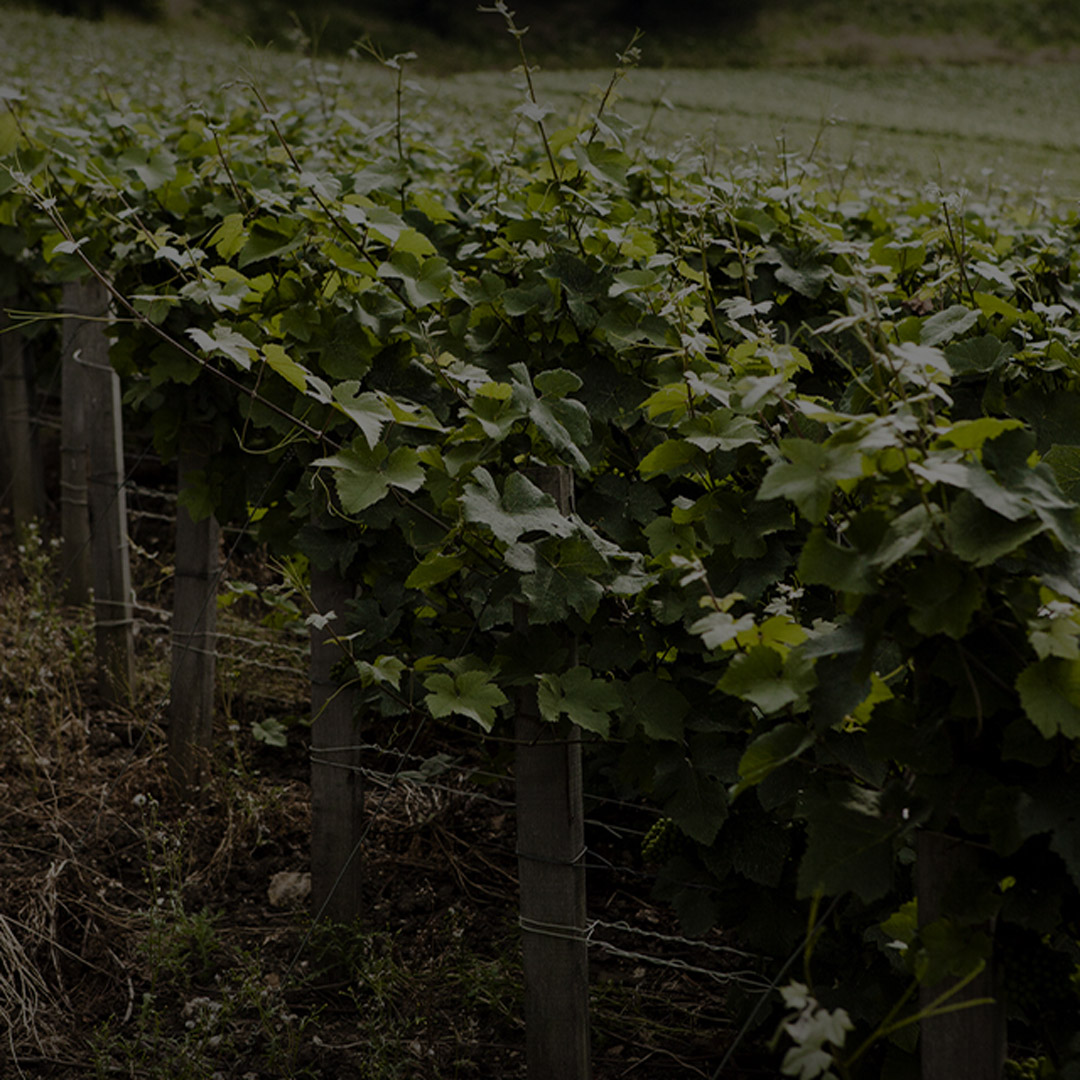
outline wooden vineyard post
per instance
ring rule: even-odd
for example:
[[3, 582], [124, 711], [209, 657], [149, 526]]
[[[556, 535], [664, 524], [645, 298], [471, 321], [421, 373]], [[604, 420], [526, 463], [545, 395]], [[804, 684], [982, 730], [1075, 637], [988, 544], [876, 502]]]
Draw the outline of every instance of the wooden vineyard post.
[[[998, 1080], [1003, 1075], [1006, 1052], [1006, 1014], [1003, 997], [996, 985], [992, 958], [983, 972], [948, 1001], [949, 1005], [982, 998], [995, 998], [995, 1004], [978, 1005], [923, 1020], [920, 1025], [921, 1080]], [[977, 876], [979, 853], [975, 846], [959, 838], [923, 830], [917, 837], [916, 883], [920, 926], [936, 921], [945, 914], [944, 899], [955, 881]], [[920, 988], [920, 1004], [924, 1009], [947, 988], [947, 982]]]
[[79, 361], [88, 336], [102, 331], [95, 320], [105, 316], [107, 309], [107, 297], [96, 281], [92, 284], [70, 283], [63, 286], [62, 309], [68, 317], [63, 320], [60, 467], [60, 495], [63, 585], [65, 603], [79, 606], [89, 601], [92, 583], [91, 538], [88, 503], [87, 476], [87, 421], [85, 405], [85, 382]]
[[341, 688], [333, 670], [344, 656], [338, 635], [344, 633], [346, 606], [354, 594], [353, 588], [334, 571], [324, 571], [311, 567], [311, 598], [318, 613], [328, 621], [312, 624], [310, 669], [312, 720], [311, 743], [311, 802], [312, 824], [311, 849], [313, 914], [335, 923], [353, 923], [362, 912], [362, 866], [359, 844], [363, 822], [363, 783], [360, 771], [359, 726], [355, 716], [353, 694]]
[[[177, 510], [172, 638], [172, 661], [168, 739], [168, 773], [177, 793], [186, 798], [194, 795], [206, 775], [211, 746], [216, 670], [217, 587], [219, 572], [220, 527], [213, 515], [196, 522], [182, 502]], [[205, 471], [210, 459], [202, 433], [196, 428], [181, 443], [178, 464], [178, 482], [181, 493], [190, 483], [193, 473]]]
[[[87, 328], [77, 363], [83, 368], [86, 413], [93, 420], [87, 425], [88, 483], [94, 591], [95, 623], [99, 690], [108, 702], [119, 705], [130, 705], [134, 691], [133, 609], [123, 469], [123, 437], [119, 379], [108, 360], [108, 340], [100, 323]], [[91, 285], [93, 299], [87, 305], [102, 312], [107, 303], [102, 286]]]
[[[580, 731], [575, 727], [561, 727], [541, 721], [535, 690], [527, 690], [518, 695], [515, 739], [517, 744], [515, 768], [517, 811], [517, 840], [524, 970], [527, 1071], [528, 1080], [587, 1080], [591, 1073], [582, 775]], [[571, 513], [573, 500], [573, 473], [563, 466], [530, 470], [529, 478], [554, 498], [561, 513]], [[517, 611], [518, 631], [528, 633], [527, 612], [522, 608]]]
[[2, 384], [3, 418], [4, 484], [5, 500], [11, 508], [17, 534], [43, 511], [43, 492], [38, 482], [38, 471], [34, 446], [34, 436], [23, 339], [16, 331], [11, 330], [5, 307], [10, 301], [0, 301], [0, 380]]

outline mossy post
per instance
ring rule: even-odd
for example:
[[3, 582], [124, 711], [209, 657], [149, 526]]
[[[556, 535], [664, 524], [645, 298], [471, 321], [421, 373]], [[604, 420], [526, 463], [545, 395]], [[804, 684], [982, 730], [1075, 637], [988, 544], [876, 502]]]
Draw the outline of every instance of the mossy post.
[[[109, 342], [100, 321], [88, 327], [77, 361], [83, 372], [87, 416], [94, 418], [88, 425], [88, 484], [93, 572], [96, 646], [99, 690], [107, 702], [125, 707], [133, 703], [134, 685], [133, 608], [123, 462], [123, 437], [119, 378], [109, 362]], [[107, 303], [102, 286], [90, 285], [87, 297], [89, 311], [104, 312]]]
[[[993, 999], [993, 1003], [975, 1004], [923, 1020], [920, 1025], [921, 1080], [999, 1080], [1003, 1074], [1006, 1054], [1006, 1011], [991, 957], [985, 969], [946, 1002], [946, 1006], [954, 1007], [981, 999]], [[921, 831], [917, 838], [916, 881], [920, 927], [935, 922], [949, 912], [945, 902], [959, 883], [979, 879], [980, 847], [962, 839], [937, 832]], [[948, 988], [946, 983], [920, 987], [920, 1005], [925, 1009]]]
[[[211, 749], [216, 670], [216, 632], [220, 529], [213, 515], [196, 520], [181, 500], [177, 513], [173, 618], [172, 623], [172, 663], [168, 741], [168, 765], [170, 778], [178, 794], [185, 798], [193, 796], [204, 779]], [[181, 493], [202, 476], [210, 460], [205, 433], [194, 427], [182, 441], [178, 461], [178, 484]]]
[[336, 923], [353, 923], [362, 913], [362, 866], [359, 844], [363, 823], [364, 793], [360, 768], [359, 731], [354, 708], [354, 695], [335, 678], [334, 669], [344, 657], [341, 641], [347, 605], [355, 591], [336, 571], [311, 568], [311, 596], [318, 615], [311, 628], [311, 779], [312, 817], [311, 852], [313, 913], [317, 917]]
[[63, 286], [62, 375], [60, 463], [60, 495], [63, 587], [65, 603], [81, 606], [90, 600], [93, 578], [87, 476], [87, 419], [83, 370], [78, 361], [91, 336], [102, 333], [99, 322], [107, 313], [107, 297], [96, 281], [89, 283], [68, 283]]
[[[527, 1075], [530, 1080], [587, 1080], [591, 1073], [581, 741], [578, 727], [545, 723], [540, 717], [535, 689], [520, 692], [516, 707], [516, 758], [517, 840], [525, 988]], [[561, 513], [569, 514], [573, 507], [573, 473], [566, 467], [529, 469], [529, 479], [554, 499]], [[517, 632], [528, 635], [528, 611], [522, 605], [516, 613]]]

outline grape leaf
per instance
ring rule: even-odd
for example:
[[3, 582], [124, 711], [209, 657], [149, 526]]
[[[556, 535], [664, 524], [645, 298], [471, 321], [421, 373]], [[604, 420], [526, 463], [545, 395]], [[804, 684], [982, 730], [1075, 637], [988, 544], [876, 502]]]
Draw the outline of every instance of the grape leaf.
[[506, 695], [491, 680], [489, 672], [474, 670], [455, 676], [442, 673], [430, 675], [423, 684], [429, 692], [425, 697], [425, 702], [432, 716], [438, 719], [454, 714], [462, 715], [477, 722], [486, 731], [490, 731], [495, 721], [497, 708], [507, 703]]
[[611, 714], [621, 708], [622, 698], [616, 685], [601, 678], [594, 678], [590, 668], [578, 666], [562, 674], [546, 674], [541, 676], [538, 689], [538, 704], [544, 721], [554, 723], [564, 714], [576, 725], [606, 738], [609, 733]]
[[733, 801], [741, 793], [763, 781], [772, 771], [784, 764], [797, 758], [814, 743], [814, 736], [800, 724], [784, 723], [754, 740], [747, 749], [739, 763], [739, 782], [731, 788], [730, 796]]
[[781, 448], [790, 461], [774, 463], [767, 472], [757, 493], [757, 499], [787, 498], [794, 502], [802, 514], [813, 524], [820, 524], [828, 511], [832, 494], [840, 480], [858, 477], [862, 472], [861, 454], [854, 447], [842, 445], [836, 448], [829, 448], [807, 439], [786, 439], [781, 442]]
[[1080, 661], [1049, 657], [1030, 665], [1021, 672], [1016, 682], [1024, 712], [1045, 738], [1051, 738], [1060, 733], [1070, 738], [1080, 739]]
[[833, 784], [828, 790], [808, 799], [802, 810], [808, 824], [808, 847], [799, 866], [797, 891], [800, 898], [812, 897], [821, 889], [827, 896], [853, 892], [866, 903], [876, 901], [887, 893], [892, 883], [893, 867], [892, 837], [895, 831], [894, 824], [880, 814], [878, 793], [845, 784]]

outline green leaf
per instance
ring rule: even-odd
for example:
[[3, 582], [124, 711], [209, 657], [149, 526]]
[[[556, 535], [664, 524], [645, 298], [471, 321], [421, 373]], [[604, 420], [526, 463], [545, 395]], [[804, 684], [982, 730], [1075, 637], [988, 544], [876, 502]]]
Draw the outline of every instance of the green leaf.
[[1080, 627], [1075, 618], [1064, 615], [1054, 617], [1042, 618], [1029, 623], [1029, 641], [1040, 660], [1055, 656], [1070, 660], [1080, 660]]
[[594, 578], [600, 560], [594, 549], [581, 539], [570, 539], [562, 542], [554, 554], [549, 553], [538, 558], [537, 570], [522, 579], [522, 591], [529, 603], [529, 622], [539, 625], [564, 620], [572, 609], [587, 621], [591, 620], [603, 595], [603, 588]]
[[363, 686], [388, 684], [397, 690], [400, 684], [401, 677], [407, 669], [407, 665], [396, 657], [384, 655], [379, 657], [373, 662], [357, 661], [355, 665], [356, 670]]
[[914, 942], [918, 932], [917, 901], [913, 899], [906, 902], [886, 920], [879, 925], [881, 929], [890, 939], [909, 945]]
[[791, 723], [784, 723], [754, 740], [743, 754], [738, 767], [740, 780], [731, 790], [729, 797], [733, 800], [744, 791], [760, 783], [778, 767], [797, 758], [815, 742], [813, 735], [802, 725]]
[[806, 439], [784, 439], [780, 444], [783, 452], [791, 460], [773, 464], [765, 475], [757, 495], [758, 499], [789, 498], [812, 524], [820, 524], [828, 512], [832, 494], [840, 480], [862, 476], [862, 458], [857, 449], [847, 446], [830, 448]]
[[152, 365], [149, 372], [150, 385], [155, 387], [168, 381], [189, 385], [199, 376], [203, 369], [203, 365], [195, 361], [175, 346], [163, 343], [150, 354]]
[[544, 396], [554, 398], [561, 398], [581, 388], [584, 381], [576, 374], [566, 369], [558, 368], [539, 373], [534, 380], [534, 385]]
[[244, 215], [240, 213], [234, 213], [226, 216], [210, 238], [209, 244], [214, 247], [223, 259], [229, 260], [242, 249], [248, 236], [244, 227]]
[[1006, 431], [1018, 429], [1024, 425], [1018, 420], [986, 416], [975, 419], [959, 420], [953, 423], [938, 435], [938, 441], [945, 442], [963, 450], [980, 449], [987, 441], [995, 439]]
[[474, 470], [471, 482], [466, 485], [461, 503], [466, 521], [487, 526], [498, 539], [510, 544], [526, 533], [539, 532], [560, 537], [570, 536], [574, 529], [572, 522], [559, 512], [553, 497], [542, 491], [520, 473], [511, 473], [505, 482], [504, 493], [500, 496], [490, 473], [481, 467]]
[[277, 718], [269, 717], [263, 720], [251, 723], [251, 733], [255, 740], [269, 746], [280, 747], [287, 747], [287, 728]]
[[562, 674], [545, 674], [539, 677], [538, 702], [542, 718], [553, 724], [564, 714], [579, 727], [608, 738], [611, 714], [619, 710], [623, 702], [617, 686], [603, 679], [594, 678], [590, 668], [578, 666]]
[[589, 463], [579, 448], [591, 442], [591, 426], [587, 410], [581, 402], [570, 399], [537, 398], [524, 363], [510, 364], [513, 381], [514, 399], [526, 412], [536, 428], [556, 451], [565, 451], [579, 470], [585, 473], [589, 468]]
[[1039, 452], [1044, 452], [1057, 445], [1067, 446], [1080, 445], [1080, 393], [1062, 388], [1049, 390], [1032, 380], [1022, 384], [1020, 388], [1007, 402], [1008, 412], [1025, 420], [1036, 432]]
[[654, 270], [630, 269], [620, 271], [614, 275], [614, 283], [610, 286], [608, 295], [613, 299], [627, 292], [633, 292], [639, 290], [646, 290], [657, 283], [658, 277]]
[[691, 471], [699, 471], [705, 462], [701, 451], [683, 439], [669, 439], [658, 445], [639, 462], [638, 468], [643, 478], [650, 479], [658, 475], [679, 476]]
[[840, 545], [829, 539], [824, 529], [816, 528], [811, 532], [804, 545], [800, 557], [798, 572], [803, 583], [809, 585], [819, 584], [843, 592], [866, 594], [875, 590], [876, 574], [870, 559], [857, 549]]
[[234, 361], [241, 370], [248, 371], [251, 367], [256, 351], [252, 342], [241, 333], [222, 324], [216, 324], [210, 334], [197, 327], [190, 328], [185, 332], [196, 344], [201, 349], [209, 355], [220, 354]]
[[934, 504], [924, 505], [920, 503], [891, 520], [882, 541], [872, 555], [873, 564], [883, 571], [919, 548], [925, 538], [935, 534], [935, 526], [943, 529], [943, 517], [938, 506]]
[[334, 470], [335, 486], [343, 508], [348, 513], [358, 513], [385, 497], [391, 486], [412, 492], [422, 486], [424, 475], [418, 452], [410, 447], [400, 447], [390, 454], [383, 443], [371, 450], [361, 444], [355, 444], [335, 455], [312, 462], [314, 468], [328, 467]]
[[1017, 678], [1016, 684], [1024, 712], [1045, 738], [1051, 738], [1058, 734], [1074, 739], [1080, 739], [1080, 661], [1051, 657], [1032, 664], [1023, 670]]
[[405, 579], [405, 586], [422, 590], [439, 583], [452, 576], [466, 564], [462, 557], [445, 555], [436, 551], [428, 554]]
[[966, 465], [966, 475], [963, 487], [994, 513], [1011, 521], [1019, 521], [1031, 512], [1032, 507], [1022, 490], [1009, 489], [981, 465], [971, 462]]
[[[428, 237], [414, 228], [408, 227], [401, 231], [394, 243], [394, 252], [411, 254], [419, 259], [426, 259], [437, 254], [437, 250]], [[446, 266], [445, 260], [440, 260], [442, 267]]]
[[391, 410], [375, 393], [369, 391], [361, 392], [359, 381], [345, 381], [334, 386], [332, 396], [339, 409], [353, 420], [361, 430], [370, 448], [374, 449], [380, 438], [383, 428], [393, 417]]
[[807, 694], [816, 684], [812, 661], [795, 651], [789, 653], [786, 660], [776, 650], [764, 645], [758, 645], [734, 657], [724, 675], [717, 684], [719, 689], [735, 697], [752, 702], [767, 715], [781, 710], [791, 705], [805, 706]]
[[954, 375], [960, 376], [970, 374], [982, 375], [991, 373], [1000, 368], [1014, 351], [1012, 346], [1003, 342], [993, 334], [988, 334], [978, 338], [968, 339], [950, 344], [945, 350], [945, 356]]
[[550, 304], [553, 298], [552, 287], [542, 280], [531, 284], [513, 287], [505, 290], [502, 295], [502, 302], [506, 314], [513, 317], [525, 315], [534, 310], [543, 308]]
[[409, 228], [401, 217], [386, 207], [380, 206], [371, 206], [364, 211], [361, 207], [346, 207], [346, 216], [352, 219], [353, 213], [361, 212], [363, 220], [375, 235], [384, 239], [386, 243], [393, 245], [404, 231]]
[[1042, 461], [1052, 469], [1058, 484], [1066, 496], [1074, 502], [1080, 502], [1080, 447], [1055, 445], [1044, 455]]
[[958, 303], [928, 318], [923, 322], [920, 331], [920, 344], [924, 346], [935, 346], [948, 342], [964, 333], [978, 322], [981, 313], [970, 309], [964, 305]]
[[299, 230], [298, 224], [285, 219], [275, 219], [261, 218], [254, 222], [250, 228], [247, 240], [239, 254], [237, 262], [238, 267], [242, 269], [256, 262], [269, 259], [280, 259], [303, 245], [305, 238], [304, 232]]
[[748, 613], [736, 619], [728, 611], [712, 611], [689, 626], [690, 632], [701, 636], [706, 649], [716, 649], [733, 640], [740, 634], [755, 627], [754, 614]]
[[865, 903], [871, 903], [886, 895], [892, 884], [893, 862], [892, 837], [897, 830], [895, 824], [881, 815], [878, 793], [846, 784], [834, 784], [828, 792], [809, 799], [802, 812], [808, 823], [808, 844], [798, 871], [797, 895], [801, 898], [810, 898], [820, 891], [833, 896], [853, 892]]
[[425, 697], [425, 703], [432, 716], [437, 719], [455, 714], [464, 716], [475, 721], [486, 731], [490, 731], [495, 721], [497, 708], [506, 704], [508, 700], [487, 672], [473, 670], [456, 676], [440, 673], [429, 676], [423, 684], [429, 692]]
[[1013, 552], [1046, 527], [1042, 522], [1033, 518], [1013, 522], [990, 510], [970, 493], [964, 490], [955, 500], [946, 520], [946, 533], [951, 549], [962, 559], [978, 567], [990, 565], [1000, 558]]
[[185, 474], [184, 483], [178, 494], [178, 504], [185, 508], [193, 521], [198, 522], [211, 518], [217, 509], [215, 500], [204, 470], [190, 470]]
[[599, 181], [610, 181], [621, 186], [625, 184], [627, 169], [632, 163], [631, 159], [623, 152], [600, 141], [595, 141], [585, 144], [575, 143], [572, 149], [575, 160], [583, 171]]
[[759, 236], [764, 243], [768, 243], [779, 227], [775, 219], [758, 206], [744, 205], [736, 210], [736, 218], [739, 225], [749, 226], [751, 230]]
[[982, 604], [982, 589], [978, 576], [972, 570], [943, 561], [922, 563], [904, 579], [905, 595], [911, 609], [908, 615], [911, 625], [922, 634], [931, 636], [942, 633], [954, 639], [960, 639], [966, 634], [972, 618]]
[[1051, 835], [1050, 847], [1061, 857], [1075, 886], [1080, 888], [1080, 805], [1075, 782], [1072, 778], [1058, 776], [1032, 786], [1020, 799], [1019, 824], [1025, 837], [1047, 833]]
[[390, 485], [409, 492], [414, 492], [422, 486], [424, 477], [420, 454], [416, 449], [408, 446], [401, 446], [390, 453], [383, 467], [383, 472]]
[[162, 146], [151, 153], [134, 146], [126, 149], [117, 156], [116, 163], [120, 168], [133, 171], [140, 179], [148, 191], [155, 191], [177, 177], [176, 157]]
[[761, 439], [761, 433], [757, 424], [749, 417], [739, 415], [728, 409], [722, 408], [713, 411], [706, 416], [700, 416], [684, 421], [678, 429], [687, 442], [705, 452], [735, 450], [742, 446], [759, 443]]
[[728, 798], [724, 784], [714, 776], [693, 765], [683, 752], [677, 752], [675, 747], [670, 747], [673, 753], [662, 756], [656, 768], [655, 781], [655, 794], [662, 800], [665, 814], [674, 820], [680, 829], [695, 841], [704, 845], [712, 844], [728, 816]]
[[268, 344], [263, 349], [263, 355], [271, 369], [300, 391], [307, 391], [307, 371], [290, 358], [282, 346], [274, 344]]
[[631, 679], [628, 690], [629, 704], [627, 719], [643, 731], [651, 739], [681, 743], [684, 734], [683, 721], [690, 707], [687, 699], [674, 685], [671, 681], [659, 678], [651, 672], [640, 672]]
[[796, 253], [783, 253], [776, 249], [769, 249], [774, 261], [779, 264], [775, 273], [776, 279], [809, 300], [819, 297], [831, 273], [829, 267], [808, 257], [801, 261], [790, 262], [788, 256]]
[[989, 937], [985, 932], [960, 925], [952, 918], [940, 918], [921, 927], [918, 934], [924, 948], [919, 949], [914, 965], [915, 974], [924, 985], [933, 986], [948, 977], [961, 977], [973, 971], [981, 961], [988, 960], [991, 945]]

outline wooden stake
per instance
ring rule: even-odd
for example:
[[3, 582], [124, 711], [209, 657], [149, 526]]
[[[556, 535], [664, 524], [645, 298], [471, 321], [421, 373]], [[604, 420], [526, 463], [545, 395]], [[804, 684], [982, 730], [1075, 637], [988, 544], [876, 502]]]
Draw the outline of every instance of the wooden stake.
[[30, 399], [23, 339], [16, 331], [10, 329], [5, 309], [11, 300], [2, 300], [0, 304], [0, 380], [4, 413], [5, 500], [12, 510], [14, 524], [18, 533], [44, 512], [44, 493], [38, 481], [39, 472], [36, 461]]
[[99, 691], [109, 703], [126, 706], [134, 701], [133, 610], [127, 526], [126, 494], [123, 485], [123, 438], [119, 380], [108, 359], [108, 342], [104, 332], [88, 334], [77, 362], [82, 366], [87, 413], [94, 421], [88, 424], [88, 483], [95, 606], [95, 621]]
[[359, 848], [364, 808], [359, 741], [360, 733], [351, 692], [342, 689], [332, 671], [344, 656], [338, 636], [344, 633], [346, 607], [355, 590], [336, 573], [311, 568], [311, 592], [314, 605], [321, 616], [334, 616], [323, 626], [312, 625], [310, 670], [312, 703], [311, 767], [311, 801], [312, 823], [311, 852], [313, 914], [336, 923], [352, 923], [362, 914], [362, 864]]
[[[996, 984], [993, 958], [981, 974], [949, 1000], [948, 1005], [983, 998], [996, 998], [996, 1004], [975, 1006], [924, 1020], [920, 1025], [921, 1080], [998, 1080], [1003, 1075], [1006, 1051], [1006, 1016], [1004, 998]], [[921, 831], [917, 837], [916, 881], [919, 925], [926, 925], [946, 915], [945, 899], [954, 881], [977, 875], [980, 850], [969, 842], [940, 833]], [[920, 1003], [924, 1009], [950, 985], [944, 982], [920, 988]]]
[[[541, 721], [534, 690], [519, 694], [515, 732], [518, 745], [515, 764], [521, 925], [523, 933], [527, 1067], [528, 1080], [588, 1080], [591, 1070], [586, 923], [585, 853], [580, 730], [570, 725], [558, 726]], [[573, 503], [573, 479], [570, 469], [558, 467], [530, 470], [529, 478], [554, 498], [562, 514], [570, 514]], [[527, 612], [518, 609], [518, 630], [527, 633]]]
[[83, 368], [77, 361], [93, 334], [104, 334], [100, 322], [85, 320], [99, 319], [107, 313], [107, 296], [97, 282], [87, 283], [68, 283], [63, 288], [62, 310], [70, 316], [63, 321], [62, 360], [60, 494], [63, 586], [65, 603], [76, 605], [88, 603], [92, 586], [91, 538], [87, 484], [87, 433]]
[[[193, 796], [206, 777], [211, 748], [216, 672], [216, 636], [220, 529], [214, 516], [196, 522], [181, 503], [177, 515], [173, 620], [172, 625], [172, 664], [168, 742], [168, 772], [178, 794], [185, 799]], [[210, 461], [206, 441], [196, 428], [181, 446], [178, 463], [179, 490], [183, 491], [191, 482], [192, 474], [204, 471]]]

